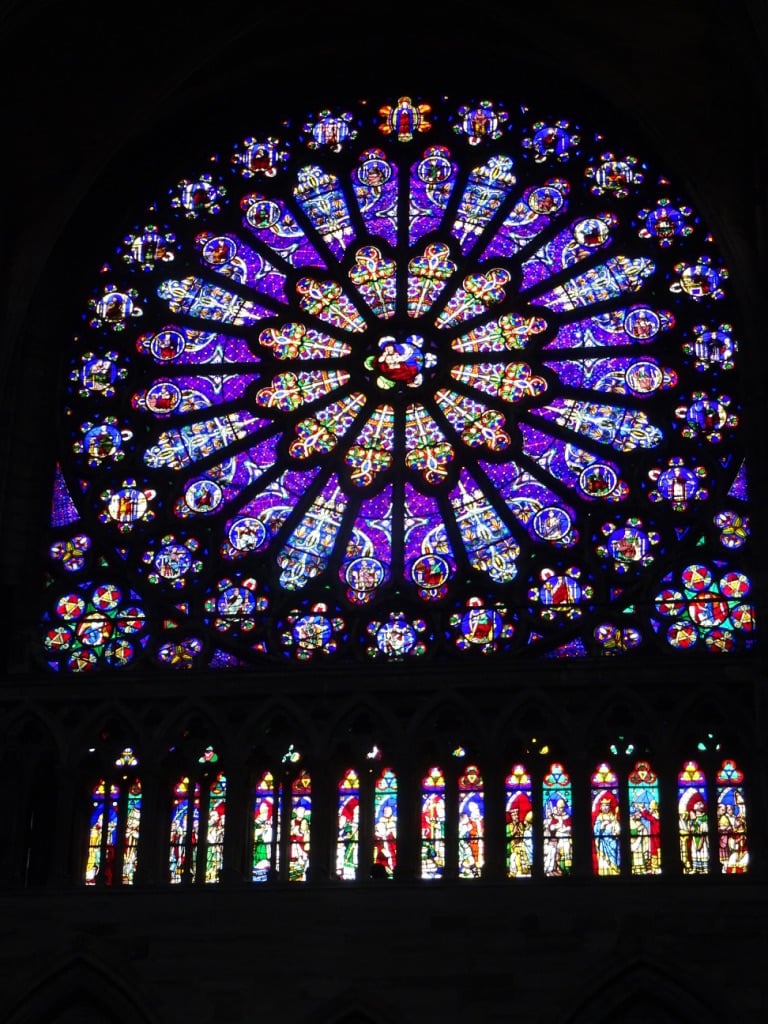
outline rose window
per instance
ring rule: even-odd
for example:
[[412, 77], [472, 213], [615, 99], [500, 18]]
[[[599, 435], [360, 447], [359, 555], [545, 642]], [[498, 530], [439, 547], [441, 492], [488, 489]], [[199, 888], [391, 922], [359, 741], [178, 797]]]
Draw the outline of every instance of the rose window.
[[[242, 668], [269, 659], [361, 658], [379, 663], [477, 654], [563, 657], [687, 650], [722, 653], [749, 646], [755, 625], [751, 606], [727, 611], [728, 643], [712, 644], [685, 598], [657, 596], [707, 555], [719, 579], [746, 578], [739, 560], [749, 550], [747, 472], [740, 441], [737, 317], [729, 306], [728, 275], [709, 231], [663, 172], [585, 126], [517, 104], [403, 98], [322, 111], [250, 135], [174, 184], [125, 230], [91, 295], [72, 345], [63, 429], [69, 439], [57, 465], [50, 546], [51, 599], [44, 629], [45, 658], [53, 669], [79, 670], [141, 662], [164, 668]], [[144, 609], [143, 640], [111, 655], [122, 626], [107, 614], [72, 625], [72, 601], [106, 586], [130, 595]], [[75, 644], [104, 657], [71, 657]]]

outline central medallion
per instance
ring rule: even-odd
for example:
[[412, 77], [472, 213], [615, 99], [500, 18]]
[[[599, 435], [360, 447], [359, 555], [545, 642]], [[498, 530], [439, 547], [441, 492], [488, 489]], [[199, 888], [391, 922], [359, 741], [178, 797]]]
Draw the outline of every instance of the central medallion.
[[425, 372], [436, 364], [437, 359], [434, 353], [424, 351], [425, 341], [420, 334], [408, 334], [399, 338], [394, 335], [385, 335], [378, 340], [376, 353], [367, 357], [364, 366], [375, 374], [374, 380], [378, 387], [384, 390], [420, 387], [424, 381]]

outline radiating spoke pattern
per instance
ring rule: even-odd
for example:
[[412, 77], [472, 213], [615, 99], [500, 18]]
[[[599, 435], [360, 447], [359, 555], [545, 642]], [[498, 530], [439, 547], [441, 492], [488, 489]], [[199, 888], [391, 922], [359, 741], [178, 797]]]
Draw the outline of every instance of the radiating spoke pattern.
[[176, 182], [151, 208], [157, 223], [132, 226], [105, 267], [74, 339], [63, 421], [70, 439], [55, 467], [50, 549], [52, 601], [44, 618], [42, 650], [49, 667], [69, 672], [150, 663], [163, 668], [238, 668], [260, 660], [359, 657], [386, 661], [505, 651], [528, 657], [581, 657], [691, 649], [725, 652], [750, 646], [756, 624], [742, 559], [749, 542], [747, 475], [735, 383], [739, 330], [728, 300], [728, 273], [705, 226], [662, 173], [632, 154], [611, 150], [601, 133], [523, 105], [403, 98], [308, 114], [298, 127], [248, 137], [207, 163], [208, 172]]

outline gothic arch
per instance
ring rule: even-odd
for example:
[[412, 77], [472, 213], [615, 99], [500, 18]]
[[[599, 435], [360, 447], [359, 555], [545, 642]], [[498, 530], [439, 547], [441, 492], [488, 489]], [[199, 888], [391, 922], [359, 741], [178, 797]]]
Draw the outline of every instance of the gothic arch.
[[312, 703], [308, 701], [303, 703], [291, 696], [274, 695], [250, 709], [236, 731], [238, 742], [243, 749], [255, 752], [258, 757], [274, 760], [277, 765], [291, 743], [306, 753], [311, 751], [314, 755], [321, 748], [321, 734], [313, 715]]
[[[149, 1000], [138, 999], [133, 979], [129, 988], [121, 974], [87, 954], [80, 954], [64, 959], [52, 969], [48, 970], [17, 999], [6, 1016], [2, 1018], [3, 1024], [71, 1024], [80, 1019], [86, 1024], [156, 1024], [158, 1020], [149, 1008]], [[72, 1015], [77, 1011], [84, 1013], [82, 1019]]]
[[756, 767], [759, 749], [748, 723], [754, 712], [746, 695], [736, 691], [730, 700], [725, 700], [715, 686], [704, 683], [697, 691], [683, 698], [670, 716], [670, 727], [666, 754], [670, 760], [689, 757], [701, 759], [702, 763], [717, 767], [725, 756], [734, 757], [742, 768], [748, 771]]
[[466, 696], [457, 692], [433, 695], [424, 705], [413, 713], [405, 731], [408, 741], [414, 750], [419, 750], [424, 758], [442, 760], [448, 758], [456, 748], [466, 748], [471, 759], [475, 758], [479, 750], [484, 748], [484, 733], [482, 712]]
[[492, 739], [493, 749], [503, 754], [515, 747], [535, 748], [543, 744], [558, 749], [564, 757], [573, 734], [574, 724], [568, 712], [552, 694], [531, 688], [523, 691], [490, 724], [489, 735]]
[[199, 747], [201, 751], [209, 745], [213, 746], [220, 755], [226, 755], [230, 742], [230, 732], [223, 720], [222, 712], [205, 700], [185, 699], [181, 705], [170, 709], [155, 731], [158, 748], [158, 758], [167, 763], [173, 751], [178, 751], [177, 757], [193, 756], [193, 751]]
[[56, 729], [56, 722], [48, 709], [31, 705], [12, 709], [6, 718], [3, 737], [8, 749], [40, 749], [61, 757], [61, 745]]
[[593, 713], [581, 724], [591, 758], [608, 758], [612, 747], [622, 747], [621, 753], [629, 756], [637, 750], [638, 756], [652, 744], [653, 715], [646, 698], [636, 692], [618, 693], [606, 692], [604, 700], [591, 709]]
[[403, 1024], [410, 1024], [411, 1018], [407, 1011], [396, 1005], [384, 994], [371, 994], [363, 984], [354, 984], [344, 991], [326, 1000], [316, 1009], [303, 1018], [302, 1024], [385, 1024], [389, 1021], [397, 1020]]
[[117, 757], [124, 747], [130, 747], [144, 754], [145, 748], [149, 747], [145, 728], [137, 715], [121, 705], [121, 702], [106, 701], [88, 709], [88, 714], [72, 733], [66, 756], [67, 764], [81, 764], [92, 748], [96, 748], [102, 758]]
[[377, 696], [365, 695], [354, 695], [343, 699], [335, 709], [327, 726], [327, 743], [329, 751], [346, 746], [351, 754], [358, 757], [363, 756], [371, 750], [372, 744], [384, 742], [389, 749], [399, 749], [404, 731], [403, 723], [399, 721], [392, 708]]
[[563, 1024], [642, 1024], [651, 1019], [662, 1024], [711, 1024], [723, 1018], [724, 1008], [714, 1005], [710, 998], [702, 999], [699, 994], [702, 989], [694, 988], [694, 979], [688, 978], [685, 984], [666, 968], [643, 958], [638, 958], [609, 973], [608, 977], [593, 984], [589, 993], [581, 999], [578, 1008], [563, 1017]]

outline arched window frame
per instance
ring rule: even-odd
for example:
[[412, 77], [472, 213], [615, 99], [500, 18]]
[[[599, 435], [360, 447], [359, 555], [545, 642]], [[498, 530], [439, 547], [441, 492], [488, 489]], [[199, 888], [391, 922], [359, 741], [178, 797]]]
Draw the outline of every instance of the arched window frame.
[[530, 878], [533, 872], [534, 860], [534, 821], [535, 823], [533, 789], [531, 777], [525, 765], [518, 762], [513, 765], [505, 781], [505, 855], [506, 869], [505, 873], [508, 878]]
[[573, 871], [574, 855], [573, 820], [573, 784], [570, 776], [559, 760], [551, 763], [543, 778], [541, 800], [542, 811], [543, 863], [545, 877], [569, 877]]
[[337, 783], [335, 872], [337, 878], [343, 881], [350, 881], [358, 878], [361, 867], [361, 779], [355, 768], [347, 768]]
[[289, 800], [289, 826], [287, 837], [289, 845], [286, 863], [288, 882], [302, 883], [309, 880], [312, 861], [312, 826], [313, 810], [312, 773], [306, 768], [301, 768], [293, 778], [287, 791]]
[[748, 809], [743, 785], [744, 774], [732, 758], [726, 758], [722, 762], [715, 775], [717, 810], [718, 853], [720, 871], [727, 875], [745, 875], [749, 868], [749, 844]]
[[709, 807], [711, 787], [705, 771], [701, 768], [698, 760], [690, 759], [684, 762], [678, 773], [678, 817], [680, 853], [683, 875], [706, 875], [710, 873], [712, 865], [712, 818]]
[[253, 801], [250, 851], [251, 877], [252, 882], [260, 883], [279, 878], [281, 863], [281, 846], [283, 806], [283, 784], [279, 777], [267, 769], [257, 773], [252, 790]]
[[398, 859], [398, 849], [399, 811], [398, 800], [399, 782], [397, 772], [387, 764], [376, 771], [373, 796], [373, 828], [371, 877], [393, 878], [397, 869]]
[[457, 807], [458, 857], [457, 872], [459, 878], [476, 879], [482, 876], [486, 858], [486, 834], [485, 789], [483, 777], [476, 764], [470, 763], [460, 771], [457, 781]]
[[83, 875], [85, 886], [106, 887], [134, 885], [138, 862], [141, 827], [142, 790], [138, 759], [131, 747], [125, 747], [114, 762], [108, 766], [91, 785], [91, 810], [87, 831], [87, 852]]
[[226, 776], [214, 747], [209, 744], [196, 760], [190, 759], [185, 769], [173, 779], [167, 851], [169, 878], [172, 885], [197, 885], [216, 884], [220, 881], [223, 867], [224, 838], [226, 826]]
[[432, 764], [423, 776], [421, 783], [420, 797], [421, 809], [420, 814], [421, 830], [420, 853], [420, 873], [422, 879], [434, 879], [443, 877], [446, 867], [448, 853], [446, 839], [447, 801], [446, 773], [440, 765]]

